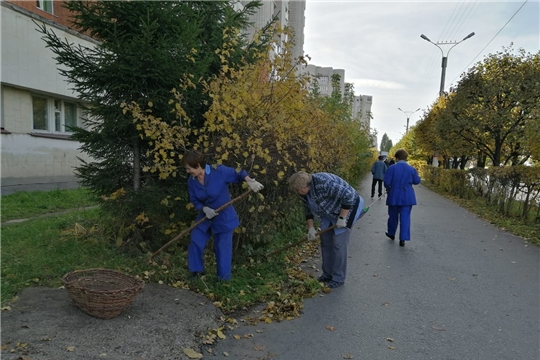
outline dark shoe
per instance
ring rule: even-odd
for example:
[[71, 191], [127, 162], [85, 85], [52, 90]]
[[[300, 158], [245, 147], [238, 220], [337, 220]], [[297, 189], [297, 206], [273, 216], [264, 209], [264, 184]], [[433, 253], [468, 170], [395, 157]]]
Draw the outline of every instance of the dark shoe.
[[392, 240], [395, 240], [395, 236], [393, 235], [388, 234], [390, 233], [385, 232], [385, 235]]
[[405, 241], [404, 240], [400, 240], [399, 242], [399, 246], [403, 246], [401, 247], [405, 246]]
[[332, 280], [331, 277], [327, 277], [323, 275], [322, 275], [318, 277], [317, 276], [317, 281], [322, 282], [330, 282]]
[[344, 283], [345, 282], [330, 281], [327, 285], [328, 288], [336, 288], [342, 286]]
[[377, 196], [379, 197], [383, 196], [382, 195], [382, 193]]

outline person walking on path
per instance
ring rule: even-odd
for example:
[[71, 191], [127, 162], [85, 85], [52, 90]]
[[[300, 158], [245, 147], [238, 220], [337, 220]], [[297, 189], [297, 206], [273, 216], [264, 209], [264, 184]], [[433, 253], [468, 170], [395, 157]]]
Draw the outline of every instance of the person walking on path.
[[371, 191], [371, 198], [374, 197], [376, 185], [378, 185], [378, 197], [382, 197], [382, 188], [384, 176], [388, 168], [388, 167], [384, 161], [384, 156], [381, 155], [376, 162], [372, 165], [371, 172], [373, 176]]
[[394, 165], [389, 167], [384, 177], [384, 185], [387, 190], [387, 197], [386, 204], [388, 207], [388, 216], [386, 236], [394, 241], [398, 223], [400, 224], [399, 233], [399, 245], [404, 246], [406, 241], [410, 241], [410, 226], [412, 206], [417, 204], [413, 185], [419, 184], [421, 180], [415, 168], [407, 164], [408, 153], [405, 150], [401, 149], [394, 154], [397, 161]]
[[229, 184], [245, 181], [253, 192], [257, 192], [263, 189], [263, 185], [248, 176], [245, 170], [236, 171], [235, 169], [223, 165], [211, 166], [204, 161], [204, 155], [197, 151], [190, 151], [183, 156], [182, 161], [187, 173], [191, 175], [188, 179], [188, 189], [190, 201], [199, 212], [196, 221], [205, 217], [211, 221], [204, 221], [191, 232], [188, 250], [188, 268], [192, 276], [198, 276], [204, 273], [204, 263], [203, 256], [206, 243], [212, 234], [214, 238], [214, 249], [217, 266], [217, 275], [220, 280], [231, 280], [232, 263], [233, 231], [240, 223], [235, 208], [231, 205], [217, 213], [215, 209], [229, 202], [231, 198], [228, 188]]
[[320, 234], [323, 274], [316, 279], [321, 282], [326, 282], [329, 288], [336, 288], [343, 285], [346, 279], [347, 259], [347, 249], [352, 226], [354, 222], [360, 218], [364, 201], [354, 188], [344, 180], [336, 175], [324, 172], [309, 174], [300, 170], [289, 178], [289, 184], [292, 190], [302, 196], [304, 203], [304, 208], [308, 231], [308, 240], [316, 240], [316, 232], [313, 219], [317, 216], [322, 230], [334, 225], [334, 229]]

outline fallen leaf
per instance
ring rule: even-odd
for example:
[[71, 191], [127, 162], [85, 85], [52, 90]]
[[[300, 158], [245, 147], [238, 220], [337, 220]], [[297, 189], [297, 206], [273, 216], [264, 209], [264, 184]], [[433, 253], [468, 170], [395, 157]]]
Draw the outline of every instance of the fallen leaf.
[[7, 350], [9, 347], [9, 345], [7, 344], [5, 344], [1, 346], [0, 349], [3, 350]]
[[68, 352], [72, 352], [76, 349], [75, 348], [74, 346], [69, 346], [68, 348], [67, 346], [65, 350]]
[[263, 330], [256, 330], [257, 333], [262, 333], [265, 331]]
[[344, 353], [343, 355], [342, 353], [342, 358], [347, 359], [353, 359], [353, 355], [352, 354]]
[[240, 340], [241, 338], [241, 336], [239, 335], [233, 335], [233, 338], [237, 340]]
[[449, 278], [448, 280], [452, 281], [456, 281], [456, 278]]
[[221, 330], [217, 330], [217, 336], [221, 339], [226, 339], [226, 337], [222, 332]]
[[330, 331], [332, 331], [336, 330], [336, 328], [332, 326], [327, 325], [325, 328]]
[[396, 350], [396, 347], [392, 346], [387, 346], [388, 349], [392, 350]]
[[389, 306], [391, 304], [387, 302], [385, 302], [381, 305], [385, 306]]
[[11, 309], [11, 307], [9, 306], [3, 306], [5, 307], [1, 307], [0, 310], [3, 311], [10, 311]]
[[204, 356], [202, 354], [197, 352], [190, 348], [183, 348], [184, 353], [191, 359], [200, 359]]
[[230, 356], [229, 355], [227, 352], [223, 352], [223, 355], [226, 357]]
[[262, 351], [264, 350], [264, 346], [262, 345], [256, 345], [254, 348], [254, 350], [258, 351]]
[[391, 338], [386, 338], [387, 341], [391, 342], [395, 341]]
[[432, 329], [439, 331], [445, 331], [445, 328], [436, 326], [431, 326]]

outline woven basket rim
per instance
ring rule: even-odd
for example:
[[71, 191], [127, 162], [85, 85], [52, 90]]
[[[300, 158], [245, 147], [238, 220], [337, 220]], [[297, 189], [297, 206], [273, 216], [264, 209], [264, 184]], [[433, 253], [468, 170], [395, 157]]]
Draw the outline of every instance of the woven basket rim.
[[76, 285], [81, 278], [76, 276], [68, 281], [68, 277], [79, 274], [106, 273], [112, 274], [133, 281], [133, 284], [122, 288], [105, 290], [100, 290], [88, 289], [95, 293], [107, 294], [108, 293], [115, 293], [123, 291], [127, 291], [144, 287], [144, 282], [143, 280], [117, 270], [112, 269], [100, 268], [93, 268], [91, 269], [87, 269], [75, 270], [65, 274], [61, 280], [65, 287], [76, 287], [80, 289], [85, 289], [85, 287]]

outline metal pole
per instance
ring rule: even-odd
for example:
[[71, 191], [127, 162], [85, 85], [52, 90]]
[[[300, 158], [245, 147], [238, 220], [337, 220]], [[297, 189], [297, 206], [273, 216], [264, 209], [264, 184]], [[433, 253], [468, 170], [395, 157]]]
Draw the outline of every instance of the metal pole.
[[444, 92], [445, 76], [447, 64], [447, 56], [443, 56], [442, 60], [442, 64], [441, 81], [440, 87], [439, 96], [443, 96]]
[[[443, 96], [444, 92], [445, 74], [446, 73], [447, 61], [450, 50], [462, 42], [470, 38], [476, 34], [472, 32], [460, 41], [455, 41], [441, 42], [437, 41], [436, 43], [432, 42], [428, 37], [423, 34], [422, 33], [420, 37], [425, 40], [438, 47], [441, 52], [442, 56], [442, 61], [441, 65], [442, 69], [439, 96]], [[445, 56], [443, 49], [438, 45], [452, 45], [448, 50]]]

